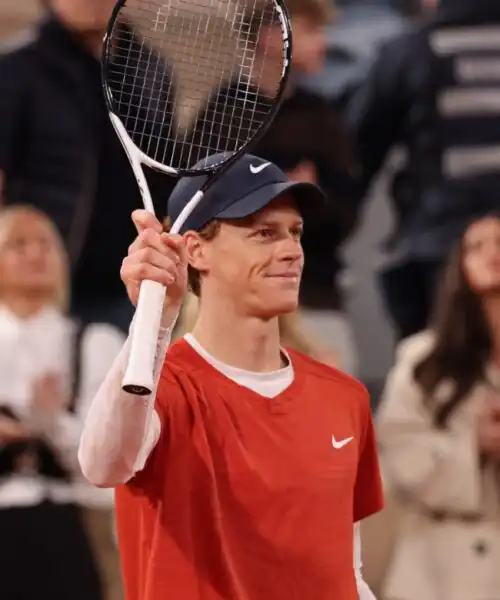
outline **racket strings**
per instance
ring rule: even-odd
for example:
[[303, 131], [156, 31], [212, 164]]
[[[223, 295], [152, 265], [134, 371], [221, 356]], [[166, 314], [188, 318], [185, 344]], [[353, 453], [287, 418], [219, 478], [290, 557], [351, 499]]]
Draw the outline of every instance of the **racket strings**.
[[237, 152], [251, 139], [268, 118], [279, 93], [285, 67], [286, 53], [276, 49], [276, 40], [285, 41], [286, 30], [282, 11], [274, 0], [129, 0], [119, 12], [108, 37], [105, 75], [112, 99], [112, 110], [119, 116], [132, 140], [148, 157], [177, 170], [191, 169], [201, 160], [217, 152]]

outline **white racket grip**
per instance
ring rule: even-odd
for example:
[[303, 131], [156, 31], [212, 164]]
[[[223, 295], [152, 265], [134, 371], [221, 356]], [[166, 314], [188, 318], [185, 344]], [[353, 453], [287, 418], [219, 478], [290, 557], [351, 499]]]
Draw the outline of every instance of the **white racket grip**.
[[154, 372], [157, 345], [161, 322], [166, 290], [165, 286], [153, 281], [142, 281], [140, 288], [134, 323], [131, 333], [130, 348], [126, 370], [122, 382], [122, 389], [127, 392], [138, 395], [148, 395], [152, 393], [155, 387]]
[[[143, 281], [140, 287], [139, 296], [131, 334], [129, 358], [122, 383], [122, 389], [129, 393], [142, 396], [151, 394], [155, 388], [154, 371], [157, 345], [161, 323], [166, 291], [166, 287], [156, 282], [150, 281]], [[204, 195], [202, 191], [198, 191], [183, 209], [171, 228], [172, 235], [178, 233], [187, 219]]]

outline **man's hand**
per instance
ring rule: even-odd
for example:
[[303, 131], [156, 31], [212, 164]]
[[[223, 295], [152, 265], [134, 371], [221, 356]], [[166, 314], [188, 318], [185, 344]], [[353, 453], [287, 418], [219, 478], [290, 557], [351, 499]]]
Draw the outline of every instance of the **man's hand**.
[[0, 445], [3, 445], [14, 442], [27, 440], [30, 436], [29, 431], [15, 420], [5, 416], [0, 416]]
[[164, 232], [161, 224], [154, 215], [145, 210], [138, 210], [133, 213], [132, 218], [139, 235], [129, 248], [128, 254], [122, 263], [121, 277], [126, 287], [131, 302], [136, 306], [141, 282], [145, 280], [155, 281], [167, 287], [164, 315], [171, 308], [176, 315], [180, 309], [187, 287], [187, 257], [183, 238], [179, 235], [172, 235]]

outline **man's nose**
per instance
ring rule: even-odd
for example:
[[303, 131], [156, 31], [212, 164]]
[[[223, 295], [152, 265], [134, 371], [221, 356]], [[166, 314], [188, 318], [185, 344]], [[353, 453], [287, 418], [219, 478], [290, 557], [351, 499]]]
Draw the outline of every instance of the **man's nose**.
[[303, 260], [303, 250], [301, 244], [294, 238], [290, 236], [290, 237], [283, 241], [281, 245], [280, 254], [280, 258], [287, 261], [291, 262], [295, 262]]

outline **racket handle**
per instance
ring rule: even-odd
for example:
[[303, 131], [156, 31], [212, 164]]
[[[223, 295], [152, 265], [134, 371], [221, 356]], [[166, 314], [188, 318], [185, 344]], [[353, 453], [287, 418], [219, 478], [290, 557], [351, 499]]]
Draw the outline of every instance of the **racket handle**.
[[122, 383], [122, 389], [129, 393], [142, 396], [151, 394], [155, 386], [154, 377], [154, 371], [158, 336], [160, 328], [166, 289], [163, 285], [152, 281], [142, 281], [134, 321], [134, 326], [131, 332], [131, 341], [128, 362]]
[[[144, 396], [151, 394], [154, 388], [154, 372], [157, 342], [160, 329], [166, 290], [164, 286], [158, 283], [150, 281], [142, 281], [134, 321], [134, 326], [131, 333], [131, 344], [128, 362], [122, 383], [122, 389], [131, 394]], [[204, 192], [200, 189], [186, 205], [172, 226], [171, 233], [175, 234], [179, 232], [188, 217], [204, 196]]]

